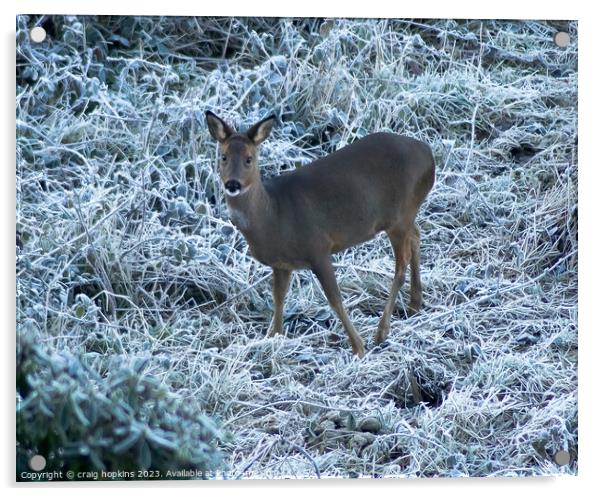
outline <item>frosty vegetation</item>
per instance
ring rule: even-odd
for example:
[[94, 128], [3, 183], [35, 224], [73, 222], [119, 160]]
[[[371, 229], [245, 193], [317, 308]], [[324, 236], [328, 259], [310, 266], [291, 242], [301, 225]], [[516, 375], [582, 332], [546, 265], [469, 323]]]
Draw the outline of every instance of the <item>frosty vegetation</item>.
[[[96, 17], [19, 17], [17, 31], [17, 297], [19, 461], [41, 451], [55, 467], [119, 468], [122, 459], [144, 468], [227, 468], [230, 477], [477, 476], [577, 473], [577, 24], [562, 22], [331, 20]], [[260, 163], [265, 177], [296, 168], [374, 131], [388, 130], [419, 138], [433, 146], [438, 180], [417, 218], [422, 234], [423, 312], [406, 319], [401, 293], [387, 343], [377, 348], [372, 341], [390, 286], [395, 260], [385, 235], [334, 257], [345, 306], [368, 347], [365, 359], [354, 359], [343, 330], [309, 270], [295, 273], [285, 308], [286, 337], [265, 338], [271, 316], [270, 269], [251, 258], [246, 242], [230, 221], [216, 170], [216, 148], [203, 119], [208, 108], [241, 129], [273, 112], [279, 121], [261, 149]], [[40, 21], [50, 36], [39, 45], [28, 40], [28, 30]], [[551, 40], [558, 29], [567, 30], [572, 40], [568, 48], [557, 48]], [[560, 467], [553, 458], [560, 449], [570, 452], [571, 464]]]

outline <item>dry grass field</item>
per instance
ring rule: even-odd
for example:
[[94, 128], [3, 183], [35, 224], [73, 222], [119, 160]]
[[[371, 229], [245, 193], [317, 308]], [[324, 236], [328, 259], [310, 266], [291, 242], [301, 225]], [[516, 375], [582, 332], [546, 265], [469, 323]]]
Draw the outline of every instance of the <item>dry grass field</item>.
[[[84, 17], [56, 17], [43, 20], [50, 39], [36, 45], [27, 35], [37, 17], [20, 17], [17, 28], [17, 333], [24, 364], [17, 390], [21, 423], [18, 451], [24, 458], [45, 445], [59, 467], [70, 457], [83, 467], [117, 467], [125, 453], [136, 467], [181, 466], [223, 468], [233, 478], [330, 477], [533, 476], [577, 472], [577, 24], [572, 22]], [[295, 272], [285, 308], [286, 337], [265, 338], [271, 316], [271, 270], [253, 259], [243, 238], [230, 221], [216, 170], [217, 150], [203, 118], [209, 108], [241, 129], [273, 112], [279, 120], [262, 148], [260, 162], [265, 177], [300, 167], [369, 133], [386, 129], [429, 142], [437, 163], [437, 181], [417, 218], [422, 234], [423, 312], [405, 317], [406, 286], [400, 295], [387, 343], [376, 347], [372, 339], [389, 290], [395, 260], [386, 235], [334, 256], [345, 307], [368, 347], [364, 360], [353, 357], [342, 327], [331, 311], [317, 281], [309, 271]], [[560, 29], [573, 38], [568, 48], [558, 48], [551, 38]], [[97, 416], [92, 399], [122, 412]], [[560, 467], [553, 458], [560, 449], [570, 452], [571, 463]], [[211, 449], [222, 461], [213, 465], [202, 460]], [[73, 408], [68, 426], [59, 414]], [[50, 418], [61, 434], [46, 429]], [[111, 429], [117, 418], [126, 427]], [[115, 396], [126, 383], [129, 393]], [[180, 418], [195, 425], [183, 429]]]

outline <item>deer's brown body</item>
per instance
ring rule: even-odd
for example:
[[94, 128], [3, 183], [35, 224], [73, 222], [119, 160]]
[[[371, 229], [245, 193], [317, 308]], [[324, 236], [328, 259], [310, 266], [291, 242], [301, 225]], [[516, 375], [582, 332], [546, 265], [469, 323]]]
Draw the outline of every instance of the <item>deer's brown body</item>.
[[363, 342], [344, 310], [331, 261], [331, 254], [364, 242], [385, 230], [391, 241], [396, 261], [396, 265], [392, 288], [376, 336], [376, 342], [383, 342], [388, 335], [390, 318], [408, 263], [411, 267], [411, 286], [410, 311], [418, 311], [422, 301], [419, 268], [419, 233], [414, 221], [419, 208], [434, 183], [434, 160], [429, 146], [417, 140], [390, 133], [372, 134], [308, 165], [262, 182], [256, 162], [256, 147], [270, 134], [273, 117], [262, 120], [244, 134], [237, 133], [214, 114], [207, 112], [207, 118], [211, 134], [219, 141], [222, 155], [220, 174], [228, 195], [226, 200], [234, 224], [240, 229], [248, 243], [252, 254], [259, 261], [273, 268], [274, 315], [270, 335], [282, 332], [284, 298], [293, 269], [311, 268], [320, 282], [330, 304], [341, 320], [350, 339], [354, 353], [362, 356], [365, 352]]

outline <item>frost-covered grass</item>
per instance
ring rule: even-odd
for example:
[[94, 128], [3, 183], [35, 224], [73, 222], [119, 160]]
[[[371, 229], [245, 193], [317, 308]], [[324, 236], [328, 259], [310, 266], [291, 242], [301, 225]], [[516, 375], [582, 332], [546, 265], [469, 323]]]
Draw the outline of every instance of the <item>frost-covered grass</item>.
[[[577, 23], [446, 21], [221, 19], [199, 18], [54, 18], [43, 20], [52, 39], [36, 46], [27, 39], [27, 31], [39, 18], [19, 18], [17, 47], [18, 331], [31, 334], [49, 353], [67, 350], [109, 380], [112, 369], [146, 359], [146, 370], [178, 397], [216, 420], [234, 437], [221, 445], [233, 477], [536, 475], [577, 472]], [[216, 147], [205, 126], [204, 111], [209, 109], [242, 128], [274, 111], [280, 121], [260, 152], [265, 176], [296, 168], [373, 131], [388, 130], [420, 138], [432, 146], [437, 164], [437, 182], [419, 215], [425, 310], [406, 319], [402, 291], [386, 345], [375, 347], [372, 340], [392, 279], [393, 255], [385, 235], [336, 256], [337, 275], [348, 313], [369, 347], [362, 361], [353, 358], [344, 333], [309, 270], [295, 273], [285, 309], [286, 338], [265, 338], [271, 315], [270, 269], [251, 258], [246, 242], [229, 220], [216, 170]], [[568, 30], [573, 40], [567, 49], [556, 48], [551, 38], [558, 29]], [[559, 467], [553, 458], [561, 448], [571, 453], [571, 465]]]

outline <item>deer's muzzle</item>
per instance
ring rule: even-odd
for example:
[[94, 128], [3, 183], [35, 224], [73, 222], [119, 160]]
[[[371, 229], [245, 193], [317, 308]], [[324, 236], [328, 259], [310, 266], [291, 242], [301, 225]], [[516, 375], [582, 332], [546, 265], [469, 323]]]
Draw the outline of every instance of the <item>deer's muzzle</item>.
[[236, 196], [240, 194], [242, 190], [242, 186], [239, 181], [233, 180], [229, 180], [224, 184], [226, 192], [229, 196]]

